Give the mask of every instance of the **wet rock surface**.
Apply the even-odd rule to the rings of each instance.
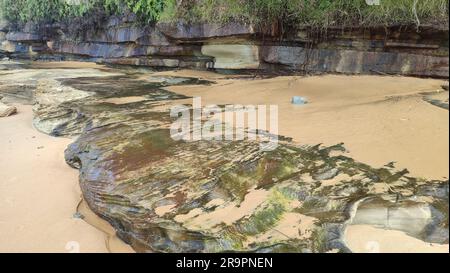
[[[55,136],[69,136],[78,135],[86,128],[93,128],[118,123],[126,123],[126,121],[141,120],[158,121],[158,116],[167,120],[161,113],[150,111],[155,106],[155,102],[159,102],[189,98],[163,89],[165,85],[188,84],[208,84],[209,82],[191,78],[183,78],[177,79],[167,78],[160,82],[144,82],[130,75],[108,77],[82,77],[57,80],[43,80],[39,82],[35,94],[34,115],[35,113],[34,124],[36,128],[45,133]],[[119,104],[108,102],[108,99],[121,98],[132,98],[141,96],[139,102]]]
[[[94,210],[113,223],[124,240],[130,243],[139,251],[184,252],[265,251],[323,252],[333,249],[348,251],[341,239],[350,206],[355,202],[370,195],[385,198],[396,196],[398,208],[408,211],[408,198],[416,198],[415,192],[425,185],[432,187],[442,187],[446,182],[428,181],[407,177],[407,171],[396,172],[387,168],[374,169],[344,156],[330,156],[330,152],[343,147],[299,147],[285,142],[272,152],[260,152],[258,142],[174,142],[170,137],[168,129],[161,129],[152,121],[134,121],[133,126],[122,123],[85,131],[78,140],[66,150],[66,159],[69,164],[80,169],[80,182],[87,201]],[[424,201],[417,204],[427,208],[429,212],[411,234],[422,239],[443,242],[448,241],[448,227],[445,221],[446,209]],[[405,221],[392,228],[409,227],[417,216],[412,212],[407,212]],[[430,194],[429,198],[434,202],[448,204],[448,200]],[[370,191],[380,185],[388,185],[382,190]],[[279,231],[287,226],[291,233]],[[330,171],[341,176],[332,178]],[[376,217],[376,212],[368,218]]]
[[[162,77],[147,77],[145,81],[139,75],[105,72],[96,71],[97,75],[85,76],[88,71],[81,70],[72,75],[53,77],[43,74],[35,77],[34,108],[34,124],[37,129],[53,136],[79,136],[65,151],[66,163],[80,170],[80,183],[85,200],[91,209],[114,226],[121,238],[140,252],[222,252],[226,251],[281,252],[324,252],[334,250],[350,252],[342,238],[347,224],[362,223],[405,231],[410,235],[428,242],[448,243],[448,181],[430,181],[409,176],[407,170],[397,170],[392,163],[380,168],[374,168],[345,156],[343,144],[328,147],[318,146],[299,146],[282,138],[277,149],[270,152],[261,151],[259,141],[174,141],[170,136],[170,125],[173,121],[169,114],[170,105],[186,97],[164,90],[165,86],[176,84],[210,84],[193,78]],[[136,97],[144,97],[139,101],[119,104],[104,101],[113,98]],[[4,79],[0,75],[0,82],[8,84]]]
[[[447,91],[430,94],[425,94],[424,98],[423,99],[429,103],[433,105],[441,108],[447,110],[449,110],[449,94],[448,89]]]

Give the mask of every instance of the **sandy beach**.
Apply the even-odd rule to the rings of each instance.
[[[18,114],[9,117],[0,119],[0,164],[1,168],[0,193],[0,252],[58,252],[62,253],[81,252],[109,252],[111,236],[103,231],[110,226],[83,209],[84,216],[103,229],[99,229],[76,217],[77,207],[81,199],[81,193],[78,183],[78,171],[69,167],[64,160],[64,150],[72,141],[71,139],[50,137],[32,128],[32,113],[31,106],[25,105],[15,105],[18,109]],[[112,237],[113,251],[124,252],[132,250],[122,242],[116,243],[116,239]]]
[[[447,110],[434,106],[422,99],[421,92],[438,93],[445,82],[440,80],[383,76],[356,76],[334,75],[303,77],[278,77],[270,79],[246,80],[219,79],[204,74],[206,78],[217,82],[211,86],[172,86],[167,89],[182,94],[201,97],[203,105],[215,104],[270,105],[277,105],[279,110],[279,134],[293,138],[299,144],[314,145],[321,143],[328,145],[334,145],[342,142],[349,152],[349,156],[375,167],[380,167],[393,161],[399,169],[407,168],[411,175],[431,179],[443,179],[449,176],[449,116]],[[292,96],[304,96],[309,103],[303,106],[291,105]],[[189,72],[180,71],[177,76],[190,75]],[[442,92],[448,99],[448,92]]]

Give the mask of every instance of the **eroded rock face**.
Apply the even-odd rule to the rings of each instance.
[[[220,69],[258,69],[260,64],[259,57],[259,47],[254,45],[244,45],[222,44],[213,44],[209,45],[204,45],[202,48],[202,54],[209,56],[213,56],[215,59],[211,68]]]
[[[208,83],[184,78],[152,79],[151,84],[116,76],[112,77],[50,80],[40,82],[36,93],[35,126],[52,135],[79,135],[78,139],[66,150],[66,161],[72,166],[80,169],[80,184],[87,203],[94,211],[113,225],[121,237],[138,251],[177,252],[213,252],[236,251],[279,252],[324,252],[332,250],[349,251],[342,238],[348,222],[378,225],[385,223],[387,205],[392,216],[387,225],[429,242],[448,242],[448,181],[428,181],[408,176],[407,170],[400,171],[389,165],[379,169],[357,162],[341,153],[345,150],[341,144],[331,147],[301,147],[283,140],[274,152],[262,152],[257,141],[207,141],[185,142],[175,141],[170,137],[169,128],[172,120],[169,115],[169,102],[184,97],[165,91],[163,87],[171,84]],[[123,98],[140,96],[145,99],[120,104],[108,102],[113,98]],[[383,204],[374,214],[367,213],[367,209],[378,204]],[[356,216],[352,217],[352,207],[359,202]]]
[[[33,41],[37,42],[42,41],[43,38],[37,33],[16,32],[15,32],[8,32],[7,36],[6,34],[6,39],[10,41],[19,42],[26,42]]]
[[[339,73],[364,74],[379,73],[400,74],[423,76],[448,77],[448,58],[445,56],[424,56],[419,54],[384,52],[374,52],[351,49],[352,50],[344,49],[340,50],[330,49],[308,49],[299,47],[285,46],[267,46],[262,48],[262,55],[265,62],[273,64],[281,64],[296,70],[301,70],[321,72],[326,72],[333,71]]]
[[[78,28],[76,23],[39,26],[28,24],[21,29],[9,29],[6,24],[0,26],[0,54],[4,52],[14,57],[38,59],[86,59],[109,64],[178,68],[215,69],[273,71],[287,73],[291,72],[365,74],[393,74],[447,78],[449,74],[448,65],[448,30],[424,26],[418,30],[407,26],[378,27],[358,29],[330,28],[324,33],[314,29],[305,28],[296,31],[291,30],[286,33],[276,25],[271,29],[264,29],[253,25],[231,22],[224,24],[194,23],[159,23],[153,26],[139,26],[134,16],[112,16],[86,30],[73,31]]]
[[[213,24],[209,23],[203,24],[187,24],[182,22],[180,23],[158,23],[157,27],[162,33],[171,38],[177,40],[195,40],[199,41],[207,39],[225,37],[232,37],[245,36],[247,37],[259,33],[254,26],[250,25],[230,22],[225,24]]]
[[[433,194],[421,196],[425,187],[429,188],[429,184],[418,187],[418,193],[412,197],[399,200],[395,195],[378,197],[371,197],[359,204],[355,216],[351,219],[351,224],[358,225],[370,225],[379,228],[402,231],[411,236],[431,243],[448,244],[449,240],[449,233],[447,224],[448,220],[448,215],[444,212],[448,210],[448,195],[444,193],[448,191],[448,184],[443,184],[434,188],[434,191],[442,191],[444,194],[433,195]]]

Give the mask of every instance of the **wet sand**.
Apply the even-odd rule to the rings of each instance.
[[[350,157],[376,167],[380,167],[393,161],[398,169],[407,168],[413,176],[431,179],[447,179],[449,174],[449,117],[448,110],[436,106],[424,100],[421,93],[426,92],[428,97],[437,98],[448,102],[448,92],[443,92],[440,87],[444,82],[439,80],[381,76],[346,76],[329,75],[309,77],[279,77],[271,79],[241,80],[240,81],[212,78],[217,84],[210,86],[171,86],[169,90],[186,95],[202,97],[202,105],[212,104],[279,105],[279,134],[293,138],[299,144],[314,145],[320,143],[331,145],[343,142]],[[409,236],[399,231],[378,229],[370,226],[350,226],[346,232],[345,239],[352,252],[449,252],[448,245],[430,244]],[[302,106],[293,105],[289,102],[293,96],[305,96],[309,103]]]
[[[333,145],[343,142],[351,157],[375,167],[380,167],[393,161],[399,169],[407,168],[413,176],[435,179],[447,178],[449,174],[449,118],[448,111],[424,101],[419,93],[426,92],[436,92],[444,82],[440,80],[382,76],[355,76],[328,75],[308,77],[279,77],[270,79],[236,80],[211,78],[217,83],[210,86],[174,86],[166,88],[172,91],[191,96],[201,96],[203,105],[212,104],[279,105],[279,134],[293,138],[299,144],[315,145],[319,143],[326,145]],[[310,104],[300,106],[291,104],[292,96],[305,96]]]
[[[73,140],[62,138],[56,138],[40,133],[32,127],[32,113],[31,106],[17,105],[18,114],[5,118],[0,118],[0,171],[1,175],[0,184],[0,252],[110,252],[123,252],[132,251],[131,248],[109,234],[103,232],[108,230],[108,223],[103,225],[101,230],[74,216],[81,198],[81,193],[78,183],[79,171],[69,167],[64,161],[64,150]],[[82,210],[81,213],[88,219],[93,219],[93,223],[103,223],[93,215],[88,214],[89,210]]]

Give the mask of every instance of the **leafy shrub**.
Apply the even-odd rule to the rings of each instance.
[[[103,5],[106,10],[113,13],[122,13],[128,10],[136,14],[143,22],[148,23],[158,21],[163,10],[164,10],[166,0],[103,0]]]

